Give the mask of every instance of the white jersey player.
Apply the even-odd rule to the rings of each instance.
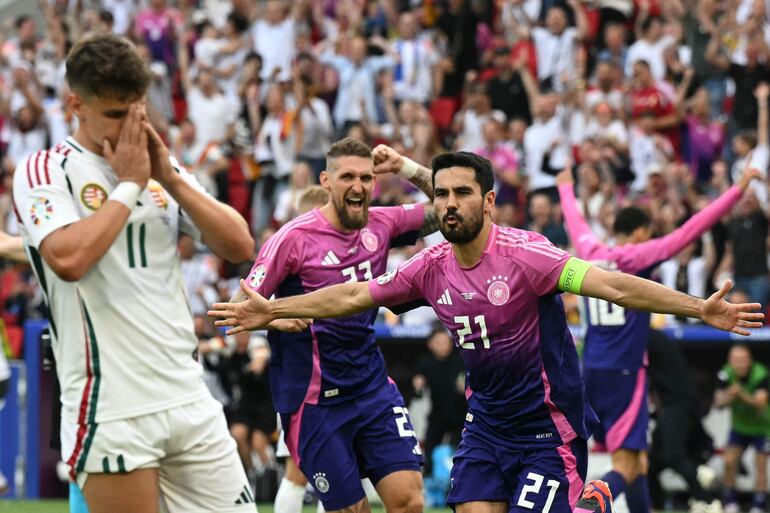
[[[78,132],[55,147],[32,155],[20,163],[14,175],[14,201],[28,255],[46,298],[62,395],[62,456],[86,498],[91,513],[141,512],[182,511],[255,512],[254,500],[219,403],[206,390],[199,365],[193,357],[198,345],[175,251],[178,229],[206,242],[219,256],[236,262],[252,258],[253,242],[246,223],[234,210],[210,197],[186,171],[174,165],[162,140],[146,120],[142,100],[150,79],[147,68],[130,44],[114,35],[98,35],[77,44],[67,58],[68,106],[79,119]]]

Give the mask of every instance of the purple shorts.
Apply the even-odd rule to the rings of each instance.
[[[737,446],[745,449],[750,446],[754,447],[757,451],[765,453],[770,453],[770,436],[758,436],[741,434],[733,430],[730,431],[728,442],[728,446]]]
[[[290,454],[313,487],[327,510],[338,510],[351,506],[366,496],[359,479],[367,477],[376,485],[379,480],[391,473],[404,470],[420,471],[423,458],[402,398],[395,384],[389,383],[379,390],[357,397],[345,402],[327,406],[304,403],[297,412],[291,415],[280,415],[285,431],[285,438]]]
[[[647,431],[649,420],[649,414],[647,400],[647,375],[645,367],[636,371],[624,370],[584,369],[585,388],[587,400],[599,419],[599,423],[594,429],[593,434],[598,446],[604,446],[611,454],[619,449],[644,450],[648,449],[647,438]]]
[[[585,440],[579,438],[558,447],[532,450],[516,450],[491,441],[494,437],[489,439],[466,429],[455,456],[450,476],[451,488],[446,502],[454,508],[458,504],[474,501],[505,502],[509,504],[509,513],[522,513],[534,511],[557,513],[571,513],[581,495],[587,470],[587,445]]]

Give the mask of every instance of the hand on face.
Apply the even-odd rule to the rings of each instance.
[[[138,103],[132,103],[120,131],[114,148],[108,139],[104,138],[103,147],[103,153],[118,177],[119,181],[133,181],[142,189],[144,189],[150,177],[151,169],[150,156],[148,150],[148,137],[143,125],[144,110]]]

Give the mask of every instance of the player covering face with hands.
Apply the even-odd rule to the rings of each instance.
[[[585,402],[577,354],[567,326],[560,294],[564,291],[600,298],[628,308],[696,317],[715,327],[745,336],[763,320],[758,304],[731,304],[722,299],[731,287],[729,283],[707,300],[691,297],[638,277],[603,271],[555,247],[539,234],[495,225],[490,219],[495,197],[491,164],[484,158],[467,152],[440,154],[432,162],[433,207],[447,242],[425,249],[393,271],[370,281],[337,285],[303,295],[269,301],[242,284],[247,300],[240,303],[217,303],[209,313],[232,333],[260,328],[279,318],[324,318],[346,316],[372,308],[422,302],[430,304],[452,334],[467,367],[466,393],[469,405],[463,438],[456,453],[448,502],[461,512],[488,512],[519,511],[568,512],[576,507],[586,475],[588,426],[593,414]]]
[[[13,194],[23,242],[45,300],[62,400],[61,447],[73,483],[82,490],[91,513],[137,513],[205,511],[236,512],[254,511],[254,500],[220,404],[212,397],[202,378],[202,368],[192,356],[199,345],[184,288],[177,249],[177,238],[181,231],[206,244],[219,256],[235,263],[251,258],[255,246],[245,221],[236,211],[207,194],[194,177],[170,158],[165,144],[147,120],[143,99],[153,76],[130,42],[113,35],[100,33],[77,42],[66,59],[67,106],[79,120],[74,135],[21,161],[14,174]]]

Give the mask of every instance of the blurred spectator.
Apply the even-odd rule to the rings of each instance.
[[[466,410],[465,389],[465,369],[463,361],[455,350],[452,338],[443,328],[433,329],[427,340],[429,354],[421,356],[417,361],[416,372],[412,379],[413,388],[418,395],[423,393],[427,388],[430,392],[431,408],[428,418],[428,425],[424,442],[425,467],[424,472],[427,477],[433,474],[433,466],[432,453],[434,448],[443,442],[444,438],[448,436],[448,443],[455,448],[459,442]]]
[[[529,212],[531,220],[527,229],[544,235],[551,243],[562,248],[566,248],[569,242],[566,231],[561,223],[555,221],[553,204],[550,196],[543,193],[536,193],[531,198]]]
[[[312,171],[308,164],[304,162],[300,162],[295,165],[290,178],[289,187],[281,192],[277,198],[276,205],[273,217],[278,223],[283,224],[298,216],[300,208],[299,201],[304,194],[314,183]]]
[[[503,141],[503,125],[495,120],[489,120],[483,125],[484,146],[473,150],[478,154],[488,159],[492,163],[495,176],[496,204],[511,203],[519,205],[519,181],[518,173],[519,163],[513,148]]]
[[[272,406],[270,391],[268,365],[270,357],[270,348],[263,337],[247,331],[233,335],[235,348],[229,362],[230,377],[233,388],[233,398],[230,417],[231,422],[230,431],[238,446],[238,451],[245,469],[250,477],[260,474],[267,468],[275,465],[274,454],[270,445],[270,440],[277,427],[276,414]]]
[[[484,145],[483,132],[483,125],[490,120],[495,120],[501,123],[506,123],[505,115],[501,110],[492,110],[490,98],[485,85],[476,81],[468,86],[464,103],[461,109],[455,116],[453,123],[453,131],[458,135],[454,146],[459,150],[472,151]]]
[[[291,3],[293,8],[289,13],[287,3],[279,0],[268,0],[264,5],[264,10],[253,23],[251,31],[254,44],[254,51],[263,57],[264,63],[261,76],[263,80],[287,81],[291,79],[291,65],[294,57],[296,30],[296,21],[305,8],[305,1],[299,0]]]
[[[706,51],[706,59],[712,64],[727,74],[733,81],[735,86],[734,97],[739,100],[734,103],[732,111],[732,119],[737,129],[755,129],[757,125],[757,104],[751,100],[755,89],[761,82],[770,82],[770,68],[766,59],[768,58],[767,46],[761,36],[753,37],[746,41],[744,56],[733,53],[729,55],[727,49],[723,47],[723,42],[729,38],[722,28],[713,32]]]
[[[439,95],[445,97],[457,96],[462,90],[467,72],[478,68],[477,30],[479,18],[473,8],[473,3],[468,0],[448,0],[446,7],[440,15],[436,23],[436,27],[445,39],[445,54],[439,65],[440,79],[442,86]]]
[[[525,119],[527,123],[531,122],[529,99],[519,71],[513,65],[510,54],[510,50],[506,47],[495,49],[493,62],[496,75],[488,81],[487,87],[492,109],[502,111],[508,119],[519,118]],[[524,65],[524,61],[520,57],[520,62],[516,62],[519,68]]]
[[[376,92],[375,88],[377,75],[384,70],[393,66],[394,61],[389,55],[367,56],[367,40],[357,35],[348,41],[347,55],[338,54],[332,48],[327,48],[319,57],[321,62],[332,67],[339,76],[339,88],[333,114],[334,121],[338,130],[344,131],[352,125],[365,119],[377,120],[376,103]]]
[[[289,185],[289,176],[296,163],[299,146],[302,140],[302,128],[301,119],[296,112],[287,110],[285,98],[280,86],[272,86],[267,94],[266,101],[267,114],[258,132],[255,145],[254,156],[260,167],[260,177],[255,188],[252,206],[252,231],[258,233],[272,222],[273,216],[278,198]]]
[[[568,27],[568,19],[566,9],[560,5],[552,5],[548,8],[545,20],[545,28],[535,27],[530,31],[535,47],[537,58],[537,78],[541,88],[546,91],[550,90],[564,91],[568,83],[576,78],[573,74],[577,45],[585,36],[587,28],[587,18],[579,0],[567,0],[566,3],[571,7],[576,19],[577,28]]]
[[[171,147],[175,157],[185,168],[193,174],[209,193],[221,199],[226,196],[227,186],[225,173],[229,166],[229,162],[218,143],[214,141],[205,143],[196,138],[196,127],[188,118],[181,122],[176,139]]]
[[[626,31],[625,26],[621,23],[612,22],[605,25],[603,32],[605,47],[598,55],[598,61],[614,65],[620,70],[625,70],[627,60],[628,50],[626,43]]]
[[[721,155],[726,134],[724,125],[720,122],[711,120],[709,96],[707,89],[701,87],[688,103],[689,112],[684,119],[687,129],[684,146],[689,154],[688,159],[691,171],[699,182],[706,182],[710,179],[711,171],[710,167],[712,162]]]
[[[218,280],[217,263],[216,257],[198,252],[193,238],[186,234],[181,234],[178,239],[177,247],[180,258],[182,276],[193,317],[200,317],[204,319],[209,306],[218,300],[218,294],[215,286]]]
[[[746,293],[751,301],[761,303],[764,310],[767,308],[770,289],[770,279],[768,275],[767,249],[768,229],[768,220],[766,214],[760,207],[753,189],[749,188],[744,194],[736,208],[737,212],[727,225],[728,238],[723,259],[716,274],[719,276],[731,270],[735,280],[736,287]]]
[[[434,89],[436,66],[438,59],[431,40],[420,35],[418,21],[412,13],[407,12],[400,15],[398,25],[399,37],[393,41],[394,52],[397,57],[397,63],[394,68],[394,87],[395,99],[399,101],[410,100],[424,104],[429,100]]]
[[[315,86],[308,78],[300,76],[294,79],[293,94],[302,127],[302,145],[299,151],[299,159],[306,161],[309,165],[317,182],[321,173],[325,168],[325,153],[331,145],[334,132],[330,111],[326,102],[316,96]]]
[[[528,192],[533,193],[540,191],[545,192],[555,199],[557,197],[555,175],[565,167],[569,158],[568,142],[558,96],[554,94],[537,95],[534,101],[534,121],[526,130],[524,138],[524,147],[526,162],[526,172],[528,179]]]
[[[176,44],[179,34],[178,30],[185,25],[182,13],[177,9],[168,5],[167,0],[150,0],[148,7],[138,12],[134,21],[135,36],[146,43],[150,50],[153,61],[162,61],[171,69],[176,69],[177,60],[176,55]]]
[[[674,257],[664,262],[660,266],[661,282],[668,287],[692,296],[701,297],[707,297],[708,287],[708,278],[715,264],[715,254],[710,234],[706,233],[701,239],[686,247]],[[675,321],[694,323],[698,322],[696,319],[677,317]],[[670,321],[674,320],[673,316],[667,316]]]
[[[756,474],[757,478],[752,507],[752,511],[757,513],[765,511],[767,499],[767,477],[768,455],[770,451],[770,408],[768,404],[768,395],[770,388],[767,367],[753,360],[751,352],[745,344],[736,344],[730,350],[727,363],[718,374],[717,390],[713,401],[718,408],[730,406],[732,411],[731,430],[727,447],[724,454],[725,468],[725,491],[724,504],[726,513],[737,513],[739,510],[735,486],[738,467],[745,449],[751,446],[756,450]]]
[[[665,76],[666,69],[663,54],[665,49],[676,42],[674,37],[670,35],[664,35],[663,28],[663,22],[658,16],[649,16],[643,9],[637,18],[636,22],[639,27],[638,40],[628,48],[625,64],[625,72],[627,76],[635,76],[636,71],[634,65],[639,61],[643,61],[648,64],[653,80],[662,80]],[[640,5],[650,5],[647,1]]]
[[[188,79],[186,84],[189,118],[195,126],[196,141],[203,144],[208,144],[213,142],[222,143],[230,139],[234,133],[237,112],[219,89],[213,74],[210,70],[203,68],[198,71],[195,83]]]
[[[703,86],[706,88],[710,114],[714,119],[722,114],[722,108],[726,93],[726,82],[719,68],[707,59],[707,48],[712,37],[719,29],[717,25],[719,17],[725,15],[724,8],[722,4],[716,0],[698,0],[695,4],[694,9],[686,11],[683,21],[685,40],[691,51],[691,64],[696,76],[703,82]]]

